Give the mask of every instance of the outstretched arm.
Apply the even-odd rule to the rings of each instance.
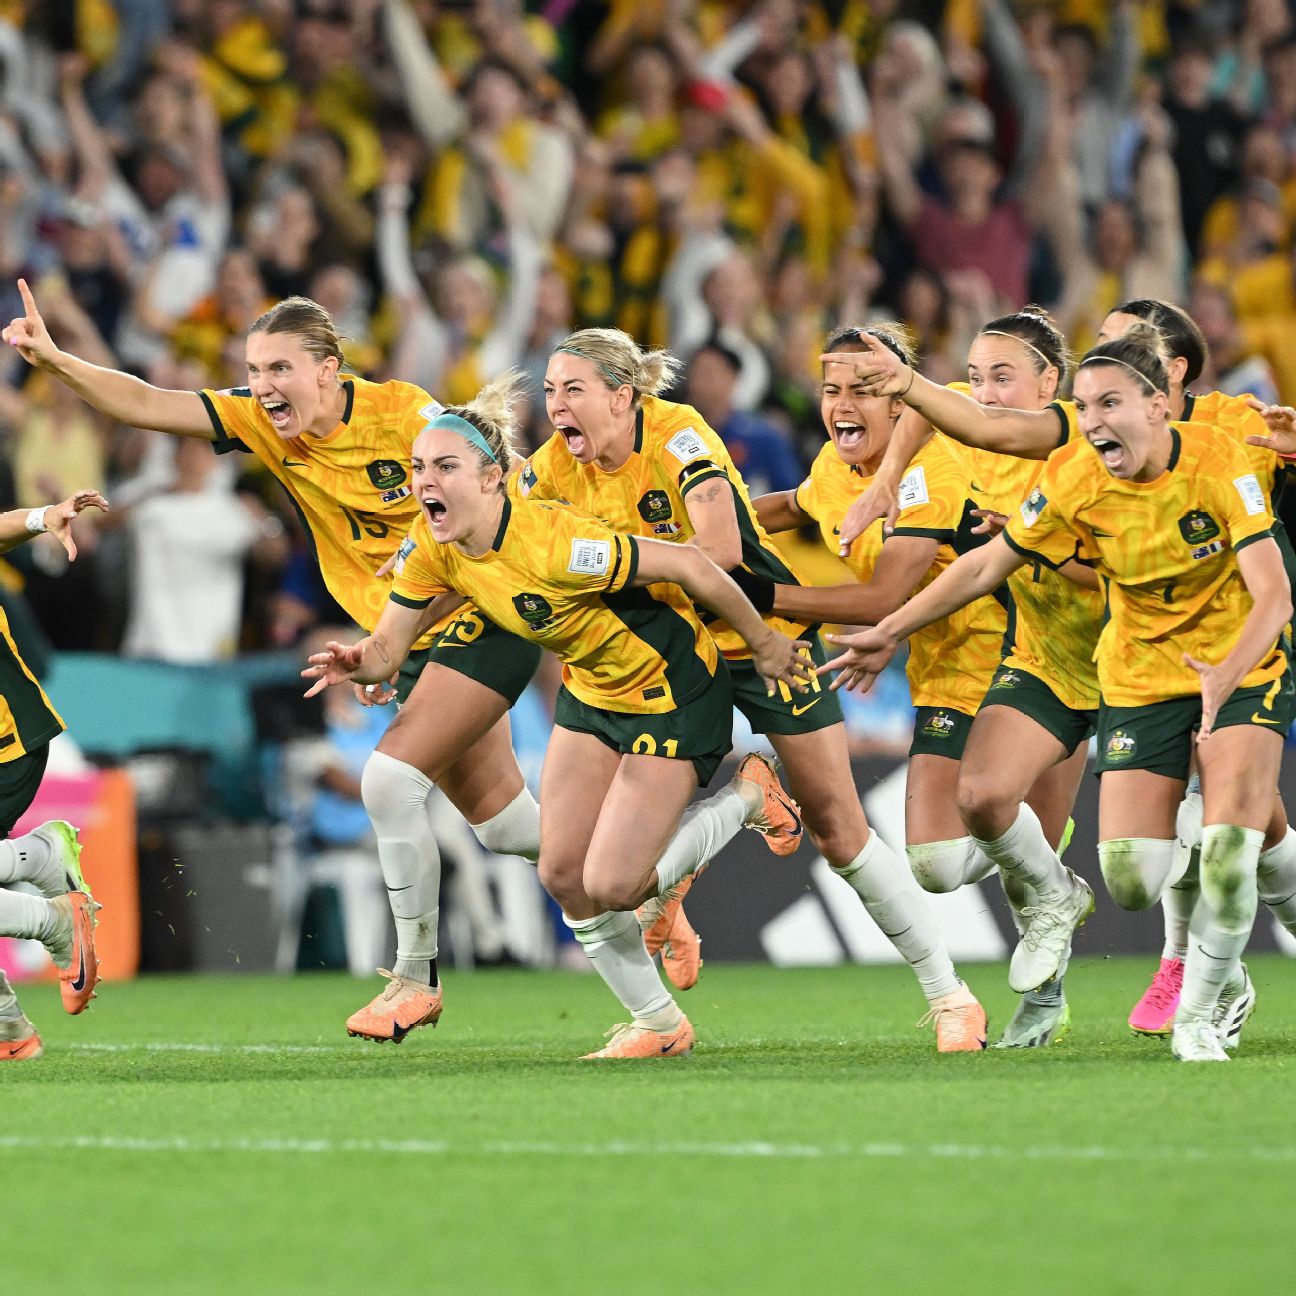
[[[75,560],[77,551],[71,532],[71,522],[84,508],[93,507],[106,512],[109,506],[107,501],[98,491],[86,489],[78,491],[60,503],[28,510],[18,509],[0,513],[0,553],[6,553],[31,539],[37,534],[48,533],[54,535],[64,547],[70,561]]]
[[[1202,742],[1209,738],[1219,710],[1245,678],[1271,651],[1292,616],[1292,593],[1277,543],[1270,537],[1236,550],[1236,558],[1244,583],[1254,602],[1236,643],[1223,662],[1213,665],[1196,660],[1184,653],[1184,661],[1198,672],[1202,685],[1202,720],[1196,741]]]
[[[32,366],[45,370],[64,383],[95,409],[127,425],[209,440],[216,438],[202,399],[195,392],[160,389],[124,372],[98,366],[60,349],[54,344],[25,279],[17,280],[24,307],[24,315],[13,319],[0,335]]]
[[[766,624],[759,613],[734,581],[697,547],[641,538],[636,540],[639,560],[633,584],[640,586],[664,582],[678,584],[691,599],[726,620],[742,637],[752,651],[754,666],[766,681],[768,691],[772,693],[779,680],[796,689],[804,689],[814,669],[807,656],[808,644],[791,640]]]
[[[827,353],[820,356],[820,362],[850,365],[872,395],[892,395],[900,398],[942,432],[960,442],[990,451],[1026,458],[1045,459],[1060,443],[1062,430],[1056,413],[1049,409],[1034,411],[982,406],[971,397],[931,381],[907,365],[875,339],[865,334],[858,339],[867,350],[847,353]]]
[[[912,592],[930,568],[938,550],[938,540],[923,536],[896,536],[887,541],[870,580],[866,583],[850,582],[832,586],[775,586],[773,610],[779,615],[855,625],[875,625],[897,609]]]
[[[315,681],[304,696],[314,696],[335,683],[377,684],[390,680],[407,658],[426,621],[424,609],[407,607],[390,600],[385,606],[377,626],[372,634],[350,645],[330,640],[323,650],[310,656],[301,677]]]
[[[841,671],[831,686],[867,691],[876,677],[892,659],[900,643],[912,634],[996,589],[1011,573],[1026,562],[1026,558],[1012,549],[1001,534],[985,545],[963,555],[924,590],[873,627],[855,634],[828,637],[831,641],[845,645],[846,651],[818,669],[820,674]]]

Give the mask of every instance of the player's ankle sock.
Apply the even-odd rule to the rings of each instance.
[[[439,849],[428,817],[427,800],[433,785],[417,768],[377,751],[368,758],[361,779],[362,797],[375,831],[379,859],[397,931],[397,974],[402,966],[436,959],[438,949],[440,869]]]
[[[873,830],[857,856],[847,864],[833,869],[859,895],[869,915],[913,969],[928,1001],[955,992],[961,984],[921,890],[909,869]]]
[[[595,968],[614,995],[635,1020],[657,1029],[667,1029],[679,1024],[682,1014],[664,985],[645,947],[638,922],[632,911],[610,911],[592,918],[576,920],[564,915],[563,921],[571,929]]]
[[[1177,1021],[1210,1020],[1222,991],[1247,945],[1257,906],[1256,868],[1264,833],[1231,825],[1213,824],[1203,829],[1200,871],[1201,897],[1193,916],[1181,998]]]
[[[1198,866],[1192,862],[1187,872],[1178,882],[1166,889],[1162,897],[1162,903],[1165,938],[1162,955],[1162,959],[1176,959],[1182,961],[1186,958],[1191,920],[1200,892]]]
[[[1038,902],[1046,905],[1058,903],[1066,898],[1072,885],[1066,869],[1044,835],[1040,822],[1032,809],[1024,803],[1019,808],[1015,821],[1003,835],[990,841],[972,837],[982,851],[1003,871],[1015,875],[1035,891]]]
[[[1260,898],[1289,933],[1296,935],[1296,831],[1289,825],[1284,836],[1277,844],[1261,852],[1257,870],[1257,883]]]
[[[1060,1003],[1064,998],[1062,977],[1056,976],[1038,988],[1023,995],[1024,1000],[1029,1003],[1041,1006],[1054,1006]]]
[[[995,865],[970,836],[940,841],[905,845],[910,869],[922,889],[930,893],[941,894],[957,891],[963,885],[980,880],[995,870]]]
[[[498,855],[523,857],[533,863],[538,860],[540,845],[540,817],[538,804],[528,788],[524,787],[513,800],[494,816],[478,824],[470,825],[477,838],[485,848]]]
[[[10,985],[4,972],[0,970],[0,1022],[20,1020],[23,1015],[19,1002]]]
[[[659,881],[658,895],[687,876],[701,871],[728,841],[742,828],[748,809],[742,794],[733,787],[727,787],[712,796],[691,806],[682,816],[679,827],[654,867]]]
[[[391,970],[398,976],[435,988],[438,984],[437,959],[411,959],[398,957]]]
[[[59,935],[69,922],[68,912],[62,911],[50,900],[16,891],[0,889],[0,935],[21,939],[34,939],[44,943]]]
[[[56,860],[50,843],[44,838],[29,833],[21,837],[0,841],[0,886],[16,882],[33,883],[45,894],[60,894],[66,891],[63,873]]]

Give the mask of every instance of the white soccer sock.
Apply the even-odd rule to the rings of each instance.
[[[21,939],[31,939],[46,942],[57,934],[60,923],[60,916],[50,900],[20,892],[0,888],[0,935]]]
[[[604,982],[634,1020],[657,1030],[668,1030],[678,1025],[682,1018],[681,1011],[663,984],[655,966],[646,949],[638,922],[632,911],[610,911],[589,919],[575,920],[564,914],[563,921],[570,928]]]
[[[1260,900],[1271,910],[1288,932],[1296,936],[1296,831],[1289,825],[1284,836],[1277,844],[1260,853],[1257,871],[1257,883]]]
[[[1184,876],[1176,883],[1166,888],[1162,896],[1162,902],[1165,936],[1162,958],[1184,960],[1187,954],[1190,926],[1200,893],[1199,872],[1195,847],[1193,857]]]
[[[53,854],[50,842],[29,832],[21,837],[0,841],[0,887],[17,881],[36,884],[43,891],[47,890]]]
[[[1033,890],[1039,903],[1046,905],[1060,903],[1070,894],[1071,883],[1067,870],[1051,847],[1033,810],[1023,802],[1014,822],[1004,834],[994,840],[972,839],[980,848],[1002,871],[1013,874]]]
[[[702,871],[714,856],[741,829],[750,810],[743,796],[731,785],[712,796],[691,806],[684,812],[678,828],[655,865],[658,882],[657,894],[662,894],[685,877]]]
[[[1201,897],[1194,913],[1177,1021],[1210,1020],[1221,993],[1245,949],[1255,917],[1257,902],[1256,871],[1264,835],[1262,831],[1215,823],[1203,828],[1200,869]]]
[[[875,832],[871,832],[863,848],[849,864],[832,870],[846,881],[859,896],[870,916],[912,968],[928,1001],[932,1002],[957,991],[961,983],[918,884],[909,869]]]
[[[439,849],[429,821],[427,801],[434,784],[415,767],[375,751],[366,763],[361,780],[362,797],[376,834],[379,859],[397,931],[397,958],[393,972],[421,981],[430,979],[430,961],[436,959],[438,944],[440,872]]]
[[[981,880],[995,870],[995,864],[969,835],[959,838],[935,842],[906,845],[906,854],[911,871],[921,888],[930,893],[942,894],[956,891],[963,885]]]
[[[1099,843],[1099,856],[1101,868],[1109,893],[1120,907],[1135,911],[1149,908],[1160,899],[1168,883],[1179,880],[1174,877],[1174,841],[1170,839],[1110,839]]]
[[[540,820],[538,803],[525,785],[515,799],[494,816],[481,823],[470,825],[477,838],[485,848],[498,855],[523,857],[533,863],[537,862],[540,848]]]
[[[0,970],[0,1022],[14,1022],[20,1020],[23,1015],[19,1002],[10,985],[4,972]]]

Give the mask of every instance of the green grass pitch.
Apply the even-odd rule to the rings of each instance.
[[[937,1057],[930,1036],[912,1028],[924,1007],[906,969],[778,970],[714,966],[683,1000],[701,1041],[689,1060],[603,1066],[575,1061],[617,1017],[597,979],[570,973],[449,973],[444,1021],[393,1048],[347,1039],[341,1022],[378,984],[331,975],[272,978],[155,978],[105,987],[89,1015],[65,1018],[50,987],[26,988],[23,1002],[47,1041],[43,1061],[0,1067],[5,1120],[0,1142],[6,1291],[121,1293],[926,1293],[1233,1293],[1282,1291],[1296,1203],[1296,967],[1274,955],[1252,961],[1260,1007],[1231,1066],[1175,1064],[1165,1044],[1131,1037],[1123,1019],[1156,962],[1077,959],[1068,978],[1076,1029],[1052,1050]],[[1013,1007],[1002,966],[965,969],[992,1015],[992,1038]]]

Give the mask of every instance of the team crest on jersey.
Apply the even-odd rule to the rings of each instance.
[[[1190,510],[1178,520],[1179,529],[1184,540],[1195,546],[1202,545],[1220,535],[1220,526],[1207,510]]]
[[[996,675],[990,686],[990,690],[1014,688],[1021,683],[1022,676],[1013,670],[1006,670]]]
[[[1122,763],[1132,759],[1136,750],[1137,743],[1134,735],[1122,729],[1117,729],[1111,733],[1107,741],[1105,750],[1106,760],[1110,763]]]
[[[637,506],[639,514],[647,523],[658,523],[668,521],[672,515],[672,506],[669,497],[664,490],[653,489],[646,492],[640,499]]]
[[[1027,499],[1020,505],[1020,511],[1024,524],[1028,527],[1033,526],[1042,513],[1048,502],[1047,498],[1037,486],[1031,492]]]
[[[922,728],[923,734],[929,737],[938,738],[946,738],[950,736],[956,726],[953,718],[943,711],[936,711],[925,723]]]
[[[512,602],[519,616],[532,630],[539,631],[553,624],[556,620],[552,607],[544,597],[538,594],[523,592],[513,597]]]
[[[521,469],[519,476],[519,487],[522,495],[527,498],[538,482],[537,476],[529,461]]]
[[[367,465],[366,471],[373,485],[381,491],[390,491],[404,484],[407,479],[407,471],[398,461],[381,459]]]

